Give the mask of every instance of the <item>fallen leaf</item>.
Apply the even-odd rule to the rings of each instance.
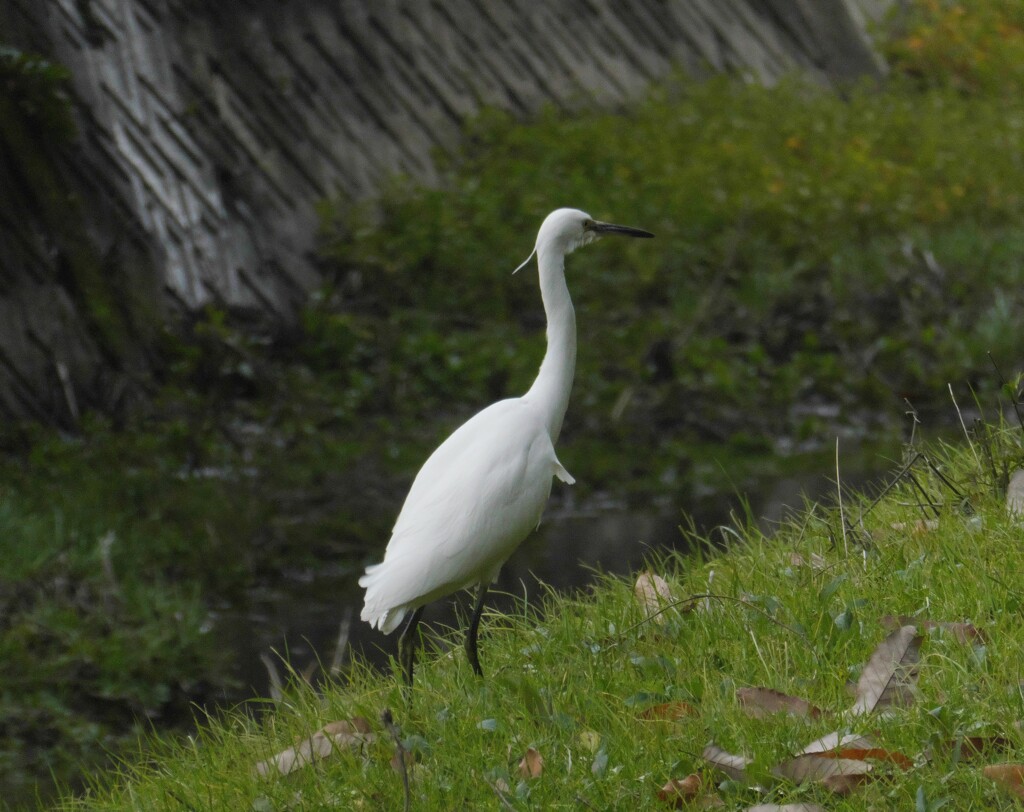
[[[668,584],[662,577],[648,571],[638,576],[634,589],[635,599],[647,618],[654,616],[662,618],[662,610],[672,603],[673,599]]]
[[[960,643],[967,645],[975,645],[987,643],[988,639],[987,633],[968,622],[930,622],[924,625],[928,629],[938,628],[949,634]]]
[[[712,743],[704,747],[703,757],[708,763],[730,778],[739,781],[746,781],[746,776],[745,770],[752,760],[742,756],[731,754]]]
[[[299,739],[295,745],[256,765],[257,774],[265,776],[276,770],[282,775],[286,775],[309,764],[327,757],[341,749],[356,748],[373,740],[374,736],[368,722],[363,717],[355,717],[350,720],[342,720],[330,723],[310,736]]]
[[[322,728],[322,732],[328,735],[336,735],[344,733],[348,733],[371,734],[371,728],[369,723],[364,717],[354,717],[350,720],[342,720],[329,723]]]
[[[1021,516],[1024,512],[1024,469],[1018,469],[1012,475],[1008,484],[1006,496],[1006,509],[1012,515]]]
[[[396,750],[390,760],[390,765],[393,770],[401,774],[403,771],[403,762],[407,771],[414,767],[417,760],[416,754],[407,750]]]
[[[519,763],[519,772],[521,777],[525,779],[536,778],[540,777],[543,771],[544,760],[540,753],[534,748],[530,746]]]
[[[901,616],[885,615],[880,620],[881,626],[891,630],[907,625],[916,625],[927,631],[938,629],[945,633],[950,635],[958,642],[967,645],[974,645],[986,643],[988,636],[983,630],[979,629],[969,622],[941,622],[901,615]]]
[[[796,716],[818,718],[822,715],[820,709],[801,699],[770,688],[760,687],[745,687],[737,689],[736,694],[737,699],[747,715],[753,718],[763,718],[776,713],[785,713]]]
[[[807,755],[838,751],[843,748],[858,749],[871,749],[876,745],[870,738],[857,734],[841,734],[838,730],[816,740],[803,749],[799,755]]]
[[[852,709],[853,714],[865,714],[892,706],[910,704],[913,698],[912,689],[918,677],[918,662],[922,638],[914,625],[906,625],[893,632],[876,648],[861,674],[857,687],[857,700]]]
[[[958,737],[931,748],[925,753],[929,761],[937,756],[935,755],[954,756],[961,761],[967,761],[982,755],[989,755],[996,752],[1003,752],[1009,749],[1012,744],[1010,739],[1000,735],[984,735]]]
[[[828,778],[839,775],[862,775],[872,770],[872,764],[862,760],[827,757],[823,754],[808,754],[795,757],[776,766],[773,770],[774,774],[798,784],[823,781]]]
[[[825,808],[817,804],[808,803],[775,804],[769,803],[765,803],[748,807],[745,812],[825,812]]]
[[[820,782],[824,787],[837,795],[844,796],[849,794],[861,786],[867,783],[875,778],[874,774],[867,772],[858,774],[837,774],[824,779]]]
[[[671,779],[657,792],[658,797],[662,802],[669,803],[676,807],[681,807],[700,794],[702,787],[701,777],[697,774],[692,774],[682,779]]]
[[[864,760],[868,759],[886,761],[893,763],[905,770],[911,769],[914,765],[914,761],[904,754],[897,751],[892,751],[881,748],[842,748],[821,753],[819,757],[852,760]]]
[[[983,774],[1009,793],[1024,800],[1024,764],[1014,763],[1005,763],[1003,764],[989,765],[983,768]]]
[[[640,718],[647,720],[666,721],[674,721],[679,719],[698,715],[697,709],[692,705],[684,701],[675,701],[657,705],[647,708],[640,713]]]

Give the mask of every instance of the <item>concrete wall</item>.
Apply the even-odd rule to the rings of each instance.
[[[99,250],[118,258],[128,243],[132,260],[155,274],[162,305],[187,310],[212,302],[287,321],[319,279],[311,253],[315,236],[314,202],[329,194],[371,195],[384,178],[399,172],[429,182],[434,178],[433,153],[457,147],[463,120],[488,105],[525,115],[547,102],[564,108],[613,107],[641,96],[650,83],[680,67],[696,75],[729,70],[766,83],[796,69],[827,83],[883,71],[865,33],[866,21],[886,7],[883,0],[551,0],[442,0],[355,2],[351,0],[0,0],[0,41],[46,54],[70,68],[80,133],[77,147],[64,161],[78,195],[86,201],[88,229]],[[88,348],[89,324],[75,325],[75,309],[45,257],[39,267],[6,269],[6,276],[32,282],[33,315],[3,322],[3,312],[28,306],[22,283],[0,293],[0,347],[19,347],[27,330],[43,334],[57,312],[68,329],[42,336],[45,351],[0,353],[0,414],[67,420],[71,401],[110,408],[111,396],[97,371],[107,361]],[[19,398],[5,397],[5,378],[21,380]],[[12,238],[3,231],[20,226],[0,220],[0,240]]]

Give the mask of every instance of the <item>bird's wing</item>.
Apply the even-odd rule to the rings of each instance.
[[[537,523],[551,487],[552,475],[569,476],[558,462],[541,416],[530,406],[514,398],[494,404],[467,421],[434,452],[417,475],[398,518],[385,554],[384,566],[397,570],[416,565],[417,588],[422,596],[443,587],[453,590],[484,574],[480,569],[500,564]]]

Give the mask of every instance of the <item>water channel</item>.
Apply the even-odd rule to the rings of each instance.
[[[653,552],[669,550],[685,551],[690,542],[680,526],[693,527],[704,536],[720,525],[734,526],[747,509],[764,532],[770,533],[787,514],[809,501],[835,502],[835,468],[818,454],[800,472],[747,477],[740,492],[710,492],[660,503],[651,509],[639,510],[612,504],[592,504],[581,510],[556,490],[540,528],[526,540],[506,564],[489,598],[488,607],[507,610],[524,597],[533,604],[547,587],[566,592],[587,588],[600,573],[624,575],[640,570]],[[358,619],[363,596],[350,565],[339,563],[338,567],[292,573],[275,583],[252,590],[245,605],[219,611],[215,631],[232,654],[234,676],[246,696],[266,695],[270,686],[265,659],[279,662],[283,656],[294,670],[303,671],[318,663],[318,669],[328,670],[339,651],[338,638],[345,639],[344,656],[357,656],[383,668],[396,647],[397,634],[386,637]],[[900,456],[898,442],[883,448],[849,445],[842,455],[841,479],[844,489],[868,490],[896,468],[892,460]],[[440,601],[428,607],[423,621],[437,630],[455,625],[457,605],[465,617],[469,598],[467,592],[458,598]]]

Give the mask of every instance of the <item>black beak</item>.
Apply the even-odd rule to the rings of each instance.
[[[627,226],[606,223],[598,221],[594,221],[589,230],[599,234],[616,234],[633,237],[644,238],[654,238],[653,234],[644,230]]]

